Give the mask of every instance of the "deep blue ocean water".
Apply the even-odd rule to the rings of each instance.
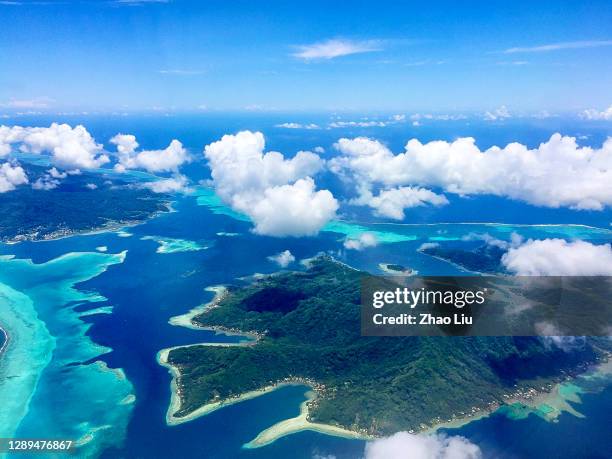
[[[492,234],[503,239],[515,230],[525,237],[579,237],[599,243],[612,241],[609,229],[610,213],[545,210],[496,198],[452,199],[452,204],[441,210],[409,212],[407,223],[440,222],[570,223],[597,225],[602,231],[567,227],[438,226],[369,225],[377,221],[359,209],[343,209],[345,218],[358,220],[368,229],[402,236],[405,240],[378,246],[361,252],[342,250],[343,233],[325,231],[315,238],[274,238],[252,235],[249,223],[211,212],[206,206],[198,206],[194,196],[177,197],[176,212],[165,214],[139,226],[124,229],[133,236],[124,238],[113,232],[67,238],[53,241],[0,246],[0,253],[44,263],[71,252],[96,252],[96,247],[107,246],[109,255],[127,251],[124,262],[111,265],[101,274],[76,286],[80,290],[94,292],[104,297],[98,303],[77,305],[79,311],[112,305],[112,314],[94,314],[81,319],[92,326],[86,332],[93,342],[112,350],[100,358],[112,368],[122,368],[136,398],[127,428],[125,441],[102,452],[104,458],[198,457],[223,458],[311,458],[316,454],[356,459],[363,451],[364,443],[307,432],[291,435],[261,449],[245,450],[240,446],[254,438],[260,431],[283,419],[297,415],[306,387],[289,387],[228,407],[179,426],[168,427],[164,421],[170,394],[170,375],[156,362],[156,353],[163,348],[206,341],[231,341],[237,338],[173,326],[167,320],[211,299],[207,286],[237,282],[240,277],[277,271],[278,267],[266,257],[288,249],[300,260],[325,251],[360,269],[376,272],[378,263],[397,263],[417,269],[421,274],[460,274],[459,268],[416,251],[423,242],[442,239],[457,240],[471,232]],[[164,147],[174,136],[182,140],[197,158],[206,143],[243,128],[262,129],[268,137],[268,147],[290,154],[322,144],[331,153],[331,144],[340,136],[373,135],[399,150],[408,138],[416,135],[423,140],[474,135],[482,147],[518,140],[532,145],[547,139],[554,130],[576,135],[589,135],[589,141],[600,142],[609,132],[587,126],[572,130],[543,123],[515,127],[447,125],[410,133],[394,127],[388,130],[293,132],[272,127],[275,123],[297,120],[287,115],[218,118],[207,116],[157,118],[147,117],[95,118],[79,119],[100,141],[120,132],[136,134],[141,144],[149,148]],[[487,457],[515,458],[530,457],[604,457],[612,449],[609,413],[612,408],[612,390],[584,395],[579,409],[585,419],[562,413],[558,423],[548,423],[534,416],[518,421],[497,414],[448,433],[463,435],[480,445]],[[209,247],[205,250],[158,254],[156,240],[142,240],[143,235],[185,239]],[[208,175],[198,160],[186,169],[194,182]],[[40,401],[39,411],[54,412],[53,400]],[[78,401],[61,409],[79,411]],[[40,125],[49,119],[18,120]],[[216,233],[239,233],[235,236],[221,236]]]

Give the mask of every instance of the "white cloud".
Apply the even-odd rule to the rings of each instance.
[[[367,205],[374,209],[377,216],[388,217],[397,220],[404,220],[404,209],[428,205],[440,206],[448,204],[447,198],[443,195],[435,193],[425,188],[413,187],[400,187],[382,191],[377,196],[373,196],[367,200]]]
[[[226,135],[220,140],[205,147],[204,153],[210,167],[214,186],[218,195],[234,209],[249,216],[255,224],[254,232],[275,236],[296,236],[313,235],[335,215],[338,205],[332,194],[327,190],[315,191],[315,182],[309,177],[320,171],[324,164],[317,154],[301,150],[292,159],[285,159],[281,153],[273,152],[264,153],[265,143],[263,134],[259,132],[242,131],[235,135]]]
[[[528,240],[517,247],[511,248],[502,258],[502,263],[507,270],[517,275],[532,276],[595,276],[599,275],[606,276],[612,275],[612,248],[611,244],[596,245],[580,240],[569,242],[562,239],[545,239],[543,240]]]
[[[139,146],[135,136],[130,134],[117,134],[108,141],[113,144],[117,146],[117,152],[121,155],[132,155]]]
[[[512,117],[509,111],[505,105],[503,105],[493,111],[487,111],[484,115],[484,120],[489,121],[501,120],[506,119]]]
[[[259,132],[242,131],[235,135],[225,135],[218,141],[206,146],[204,152],[209,164],[216,193],[234,209],[249,216],[255,224],[255,233],[277,236],[299,236],[316,234],[321,227],[335,215],[338,205],[332,194],[327,190],[315,191],[315,184],[311,177],[321,169],[324,163],[319,156],[311,152],[300,151],[292,159],[285,159],[281,153],[275,152],[264,153],[265,145],[264,135]]]
[[[331,59],[343,56],[362,53],[377,51],[381,50],[380,42],[371,40],[365,41],[357,41],[338,39],[333,39],[325,41],[297,47],[298,51],[291,55],[304,60]]]
[[[288,250],[279,253],[275,255],[267,257],[269,260],[277,263],[280,267],[285,268],[290,264],[295,261],[295,256]]]
[[[96,143],[95,140],[83,126],[79,125],[73,128],[67,124],[52,123],[50,127],[40,127],[0,126],[0,156],[7,153],[13,145],[19,145],[19,151],[37,154],[47,153],[51,155],[53,161],[57,166],[69,169],[86,169],[97,168],[109,162],[108,156],[102,153],[102,145]]]
[[[188,191],[188,179],[183,175],[179,174],[175,174],[174,176],[169,178],[148,182],[142,185],[143,187],[147,188],[156,193],[175,193],[184,192]]]
[[[28,180],[27,176],[23,168],[15,163],[13,164],[6,162],[0,165],[0,193],[2,193],[14,190],[18,185],[27,184]]]
[[[325,148],[324,148],[321,146],[317,146],[312,150],[316,153],[321,154],[325,153]]]
[[[335,216],[338,204],[330,191],[326,190],[315,191],[316,187],[313,178],[298,179],[295,183],[265,189],[262,197],[253,202],[253,208],[244,211],[253,219],[255,226],[254,231],[259,234],[282,237],[287,236],[309,236],[316,235],[321,228]]]
[[[360,127],[385,127],[390,123],[383,121],[377,121],[372,120],[368,121],[337,121],[329,123],[327,127],[334,128]]]
[[[60,181],[51,177],[49,174],[45,174],[40,177],[32,184],[32,188],[36,190],[41,190],[48,191],[56,188],[60,185]]]
[[[414,121],[424,120],[445,121],[454,121],[463,120],[467,119],[467,116],[463,114],[438,114],[426,113],[424,114],[417,113],[410,115],[410,119]]]
[[[341,138],[334,146],[342,154],[329,161],[330,169],[345,179],[360,184],[359,193],[365,197],[375,184],[387,188],[406,185],[437,186],[448,192],[464,195],[477,194],[490,194],[524,201],[534,205],[550,207],[571,207],[577,209],[600,210],[612,204],[612,138],[607,140],[601,148],[579,147],[575,138],[554,133],[548,141],[531,150],[521,143],[511,143],[503,148],[495,147],[482,151],[477,147],[473,138],[460,138],[452,142],[434,141],[423,144],[417,139],[409,140],[403,153],[395,155],[381,142],[364,137],[358,137],[353,139]]]
[[[178,172],[179,167],[190,160],[187,150],[183,146],[181,142],[175,139],[163,150],[144,150],[135,152],[139,145],[134,135],[119,134],[110,139],[110,142],[117,146],[118,162],[115,167],[118,172],[122,172],[128,169],[144,169],[151,173],[162,172]]]
[[[603,41],[585,41],[563,42],[537,46],[527,47],[516,47],[507,49],[502,52],[506,54],[540,52],[545,52],[569,49],[578,49],[608,46],[612,46],[612,40],[607,40]]]
[[[99,187],[96,184],[92,183],[88,183],[84,186],[88,189],[91,190],[95,190]]]
[[[8,102],[0,104],[0,107],[12,108],[21,109],[34,109],[47,108],[54,100],[47,97],[39,97],[41,98],[29,99],[10,99]]]
[[[426,243],[422,243],[417,250],[420,251],[421,251],[429,249],[437,248],[441,245],[439,243],[431,242],[424,242]]]
[[[50,168],[52,169],[47,170],[47,173],[53,178],[58,179],[62,179],[66,178],[68,174],[66,172],[62,172],[58,171],[55,167]]]
[[[294,129],[304,129],[309,130],[320,129],[320,126],[314,123],[303,124],[299,123],[291,122],[280,123],[274,126],[279,128]]]
[[[581,118],[589,120],[612,120],[612,105],[605,110],[601,111],[594,109],[588,109],[579,114]]]
[[[433,435],[418,435],[405,432],[399,432],[389,437],[375,440],[367,443],[365,448],[364,459],[479,459],[483,456],[480,448],[462,436],[446,436],[441,434]]]
[[[358,239],[349,238],[344,241],[344,247],[349,250],[362,250],[366,248],[378,246],[378,241],[376,237],[373,233],[366,232],[359,235]]]

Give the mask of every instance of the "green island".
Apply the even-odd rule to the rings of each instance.
[[[325,256],[310,259],[306,271],[281,273],[260,278],[248,285],[227,287],[206,307],[196,308],[187,316],[193,326],[235,332],[247,332],[256,339],[236,345],[213,345],[209,343],[177,347],[161,351],[157,359],[173,373],[173,401],[168,414],[168,423],[181,423],[239,401],[257,396],[288,384],[304,384],[312,389],[298,417],[280,423],[263,432],[245,447],[263,446],[283,435],[303,430],[312,430],[354,438],[369,438],[401,431],[426,432],[437,427],[455,425],[485,416],[503,405],[529,400],[550,392],[561,382],[607,360],[610,345],[606,340],[590,339],[575,351],[565,352],[534,337],[361,337],[360,332],[360,278],[366,274]]]
[[[83,172],[77,175],[68,175],[56,188],[47,190],[36,190],[29,187],[20,187],[10,193],[0,193],[0,238],[0,242],[11,243],[23,241],[50,240],[77,234],[108,230],[139,224],[150,218],[170,210],[170,196],[166,194],[158,194],[122,179],[114,178],[111,184],[105,174],[90,172]],[[46,169],[42,167],[23,163],[24,168],[33,183],[37,177],[44,176]]]

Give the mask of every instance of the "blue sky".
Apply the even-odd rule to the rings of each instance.
[[[514,110],[573,111],[591,107],[602,109],[612,104],[612,3],[608,1],[510,1],[349,2],[125,1],[0,1],[0,106],[4,111],[17,110],[200,110],[237,110],[254,109],[296,111],[358,110],[363,111],[408,110],[451,111],[489,110],[504,104]]]

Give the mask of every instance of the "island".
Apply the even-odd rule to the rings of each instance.
[[[251,284],[223,288],[209,307],[197,308],[189,312],[190,326],[247,333],[257,338],[235,345],[189,345],[163,350],[158,358],[173,374],[173,402],[168,414],[168,423],[179,423],[287,384],[301,384],[312,388],[299,416],[271,427],[245,446],[250,447],[262,446],[285,434],[307,429],[355,438],[368,438],[391,434],[398,431],[425,432],[439,426],[489,413],[503,404],[549,391],[570,374],[577,374],[606,356],[607,340],[587,340],[585,345],[570,351],[564,351],[536,337],[361,337],[360,332],[360,279],[366,274],[323,254],[310,260],[305,271],[287,272],[256,278]]]
[[[420,252],[433,257],[453,264],[462,270],[475,273],[494,274],[506,271],[501,263],[501,258],[506,252],[503,248],[485,243],[474,248],[458,247],[456,245],[448,246],[444,246],[437,243],[419,250]]]
[[[42,190],[24,186],[8,193],[0,193],[0,213],[3,217],[0,221],[0,242],[11,243],[28,240],[46,240],[69,236],[75,234],[115,229],[140,223],[160,213],[170,210],[170,195],[157,194],[146,188],[136,186],[125,179],[113,177],[112,181],[103,173],[85,171],[77,175],[67,175],[55,189]],[[23,164],[32,182],[45,174],[45,168],[35,165]]]

